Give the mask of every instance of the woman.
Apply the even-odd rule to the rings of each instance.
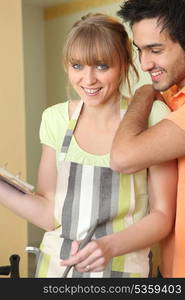
[[[76,101],[69,101],[49,107],[43,114],[40,132],[41,141],[43,148],[38,177],[38,190],[35,196],[22,196],[17,192],[10,190],[3,184],[0,189],[7,196],[6,205],[12,208],[18,213],[33,223],[47,230],[44,236],[41,246],[41,253],[36,273],[36,277],[62,277],[67,266],[73,266],[67,277],[150,277],[157,265],[152,264],[152,255],[149,247],[167,236],[173,226],[176,189],[176,163],[172,162],[151,167],[149,171],[149,207],[147,185],[147,170],[130,175],[120,174],[111,170],[109,164],[109,154],[113,138],[121,119],[124,115],[128,105],[128,100],[120,92],[120,84],[126,84],[130,86],[128,73],[131,69],[137,74],[132,59],[131,45],[124,27],[118,20],[103,14],[89,14],[75,24],[68,35],[64,51],[64,65],[71,84],[81,99]],[[167,114],[168,110],[162,102],[156,100],[150,118],[150,125],[154,124]],[[79,245],[91,228],[96,225],[91,241],[80,250]]]

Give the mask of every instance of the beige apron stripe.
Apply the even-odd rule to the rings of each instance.
[[[42,255],[41,253],[39,257],[39,261],[38,263],[35,277],[39,277],[41,278],[48,277],[48,273],[49,265],[51,258],[48,254],[44,253],[42,253]]]
[[[94,166],[89,166],[85,165],[87,166],[83,166],[82,170],[81,179],[81,186],[79,204],[78,229],[77,227],[77,237],[80,241],[84,238],[87,233],[87,232],[90,227],[91,218],[92,204],[93,183],[94,170]]]
[[[120,175],[119,173],[115,172],[113,172],[112,181],[112,185],[111,202],[111,219],[115,218],[117,216],[118,212],[118,207],[119,191]],[[113,227],[112,230],[109,232],[112,233],[113,231]],[[112,222],[111,223],[112,225]]]
[[[130,176],[130,205],[126,218],[125,216],[124,224],[125,222],[125,227],[126,227],[133,224],[134,223],[133,220],[133,215],[135,208],[135,193],[134,180],[134,176],[132,173]]]
[[[55,273],[55,277],[59,277],[58,278],[62,277],[63,273],[63,270],[59,263],[59,259],[56,259],[58,260],[52,258],[50,261],[48,271],[47,277],[50,277],[48,278],[52,277],[53,273]]]
[[[71,120],[76,120],[74,121],[78,120],[81,110],[83,106],[83,100],[80,100],[80,101],[77,106],[77,107],[72,115]]]
[[[90,272],[89,275],[90,278],[102,278],[103,276],[103,272]]]
[[[68,162],[65,163],[65,167],[63,167],[64,163],[62,161],[59,166],[57,179],[57,183],[55,199],[55,219],[59,222],[61,223],[62,216],[62,212],[65,198],[66,198],[68,187],[68,185],[69,181],[68,181],[70,170],[71,163],[70,162],[66,163]]]

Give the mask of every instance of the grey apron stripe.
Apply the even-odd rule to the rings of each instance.
[[[74,269],[72,276],[72,278],[90,278],[90,272],[79,272]]]
[[[83,166],[79,164],[75,164],[77,168],[76,169],[76,175],[74,189],[74,198],[72,208],[72,220],[70,232],[70,238],[73,240],[75,240],[77,235],[78,224],[79,220],[79,216],[80,198],[81,186],[82,172]],[[73,162],[72,164],[74,164]]]
[[[77,164],[73,163],[71,163],[69,178],[68,189],[66,197],[63,208],[62,217],[62,237],[69,237],[70,229],[69,225],[71,224],[72,220],[72,208],[74,197],[76,173],[77,169]]]
[[[75,185],[76,173],[77,165],[73,163],[71,163],[70,172],[69,178],[68,189],[66,197],[63,208],[62,217],[61,224],[62,222],[62,233],[61,237],[65,238],[61,248],[61,252],[60,255],[62,259],[67,258],[69,255],[69,251],[68,244],[67,240],[70,236],[71,227],[70,226],[72,223],[72,209],[74,197],[74,191]]]
[[[132,274],[127,272],[123,272],[121,277],[124,278],[131,278],[131,276]]]
[[[111,271],[110,276],[110,277],[115,278],[131,278],[131,273],[125,272]]]
[[[65,259],[69,258],[69,256],[71,248],[72,241],[68,239],[64,239],[61,249],[60,256],[60,258],[64,260]]]
[[[149,256],[149,273],[148,277],[152,277],[153,269],[153,254],[151,249],[149,252],[148,258]]]
[[[112,258],[111,260],[107,266],[106,267],[103,273],[103,277],[102,275],[103,278],[107,278],[111,277],[112,267]]]
[[[62,152],[66,153],[68,150],[73,134],[73,131],[70,129],[68,129],[64,138],[63,143],[61,148],[61,152]]]
[[[43,252],[40,252],[39,254],[39,258],[37,264],[35,273],[34,277],[37,278],[39,274],[40,269],[43,258],[44,255]]]
[[[117,216],[118,210],[119,189],[119,185],[120,179],[119,173],[113,172],[112,181],[112,190],[111,197],[110,212],[110,216],[111,220],[110,221],[106,223],[106,230],[107,234],[109,234],[113,233],[113,228],[112,219]],[[112,259],[104,271],[103,276],[104,278],[108,278],[111,277],[112,267],[112,261],[113,263]]]
[[[107,235],[106,228],[106,220],[110,220],[111,203],[112,179],[112,170],[109,168],[101,168],[100,182],[100,186],[99,205],[99,222],[102,223],[102,224],[98,226],[96,233],[96,238],[98,238]]]
[[[130,273],[122,272],[113,271],[112,270],[111,275],[110,277],[115,278],[125,278],[130,277],[129,274]]]
[[[63,153],[67,153],[68,149],[68,147],[66,147],[62,146],[62,151]]]
[[[81,272],[79,272],[74,269],[72,274],[72,278],[83,278],[83,273]]]
[[[99,203],[100,185],[100,168],[95,166],[94,169],[93,186],[92,204],[91,221],[91,225],[95,224],[97,220],[99,217]]]
[[[84,272],[83,274],[83,278],[90,278],[91,276],[90,277],[91,273],[89,272]]]

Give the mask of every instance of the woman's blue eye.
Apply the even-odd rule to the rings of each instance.
[[[106,70],[110,67],[106,64],[99,64],[98,66],[97,64],[97,69],[100,70]]]
[[[77,70],[81,70],[82,69],[82,65],[80,64],[73,64],[72,67]]]

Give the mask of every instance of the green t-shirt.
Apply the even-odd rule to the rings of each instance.
[[[61,150],[63,140],[68,126],[69,118],[68,108],[69,102],[66,102],[57,104],[47,108],[43,113],[42,118],[40,129],[40,140],[42,144],[45,144],[55,149],[57,154],[57,158]],[[96,165],[104,167],[109,167],[110,154],[100,155],[95,155],[87,152],[80,148],[73,135],[71,142],[68,153],[67,152],[66,160],[67,160],[83,164],[92,165]],[[164,118],[171,112],[164,102],[158,100],[154,102],[150,115],[149,120],[149,127],[154,125]]]

